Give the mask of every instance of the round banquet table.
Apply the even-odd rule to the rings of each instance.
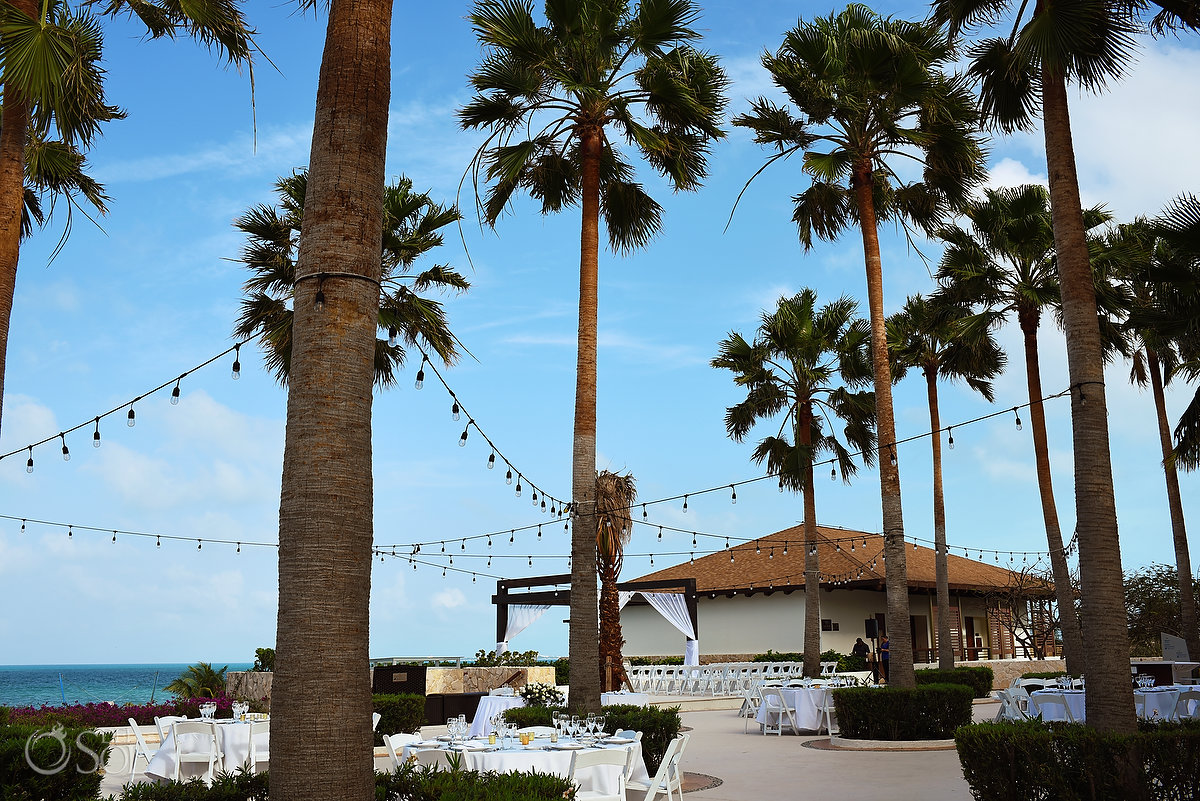
[[[1149,720],[1164,720],[1171,719],[1174,715],[1180,691],[1196,688],[1185,685],[1176,685],[1134,690],[1135,698],[1144,699],[1144,708],[1143,717]],[[1188,709],[1189,714],[1194,710]]]
[[[643,693],[620,691],[602,693],[601,701],[602,706],[615,705],[622,705],[629,704],[644,707],[648,706],[649,700],[647,693]]]
[[[539,737],[533,746],[525,747],[518,745],[509,748],[489,747],[486,741],[468,741],[465,747],[458,746],[454,749],[463,754],[463,767],[468,770],[506,772],[529,772],[550,773],[564,777],[570,773],[572,754],[576,751],[594,749],[566,748],[557,749]],[[580,791],[614,795],[618,791],[619,767],[602,765],[579,770],[576,778]],[[633,753],[633,766],[631,780],[649,782],[650,778],[646,769],[640,742],[635,742],[629,744],[607,745],[606,748],[616,748]],[[405,745],[402,755],[405,760],[431,741]],[[448,751],[444,743],[436,743],[435,747],[443,751]],[[564,740],[560,745],[575,745]]]
[[[1048,693],[1062,693],[1066,700],[1073,718],[1075,722],[1083,722],[1085,718],[1085,691],[1080,689],[1052,690],[1036,691],[1030,694],[1032,708],[1029,714],[1039,717],[1044,721],[1067,721],[1066,712],[1061,704],[1056,701],[1047,701],[1044,696]]]
[[[496,714],[510,708],[525,706],[524,700],[518,696],[487,695],[481,697],[469,731],[469,737],[485,737],[492,732],[491,720]]]
[[[218,748],[223,755],[222,770],[231,772],[248,761],[250,744],[250,727],[248,722],[224,720],[217,721],[215,726]],[[182,748],[185,753],[198,752],[207,752],[206,738],[199,734],[186,734],[181,737],[181,743],[175,743],[173,730],[168,732],[165,740],[147,766],[145,773],[155,780],[172,780],[174,776],[177,749]],[[204,775],[207,771],[207,764],[185,762],[181,769],[181,779]],[[269,733],[262,733],[256,736],[257,749],[263,754],[269,751]]]
[[[817,731],[824,725],[823,708],[827,701],[830,688],[824,687],[775,687],[789,706],[794,707],[797,726],[800,730]],[[769,712],[767,704],[761,704],[755,720],[760,724],[766,724]],[[784,712],[782,725],[791,725]]]

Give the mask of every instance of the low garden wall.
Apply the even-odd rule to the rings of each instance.
[[[527,667],[501,666],[497,667],[431,667],[427,669],[425,694],[429,695],[438,694],[458,694],[484,692],[503,686],[513,687],[515,692],[529,683],[555,684],[555,670],[553,666],[533,666]]]

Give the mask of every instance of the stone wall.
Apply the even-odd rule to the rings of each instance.
[[[426,694],[455,694],[485,692],[503,686],[509,686],[517,690],[529,683],[555,684],[555,671],[553,666],[509,667],[431,667],[426,670]]]
[[[273,680],[273,673],[248,671],[249,672],[226,672],[226,689],[227,693],[237,699],[252,701],[258,701],[265,698],[269,707]]]
[[[1003,689],[1009,687],[1012,680],[1026,673],[1044,673],[1065,672],[1065,661],[1060,658],[1055,659],[1029,660],[998,660],[964,661],[955,662],[957,667],[990,667],[993,671],[993,689]],[[936,665],[916,665],[917,669],[936,669]]]

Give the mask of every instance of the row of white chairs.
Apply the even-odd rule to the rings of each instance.
[[[619,791],[611,795],[577,789],[574,798],[578,801],[626,801],[626,790],[646,791],[644,801],[653,801],[659,795],[665,795],[668,801],[673,801],[675,794],[682,801],[682,777],[681,762],[691,735],[681,733],[669,743],[654,777],[647,781],[632,779],[634,760],[641,752],[632,748],[627,751],[616,749],[586,750],[572,754],[572,761],[568,778],[574,782],[578,769],[606,765],[620,768]],[[401,753],[405,745],[420,739],[421,735],[401,733],[383,736],[393,770],[399,770]],[[412,752],[417,764],[436,769],[447,768],[449,764],[446,751],[438,749],[425,749]],[[641,741],[643,733],[625,730],[616,732],[616,736],[632,738]],[[530,727],[519,731],[530,731],[536,735],[549,727]]]
[[[663,665],[627,666],[626,672],[633,690],[639,692],[666,695],[735,695],[744,693],[757,682],[765,680],[788,680],[801,678],[803,674],[803,662],[737,662],[733,663],[714,663],[697,666]],[[821,662],[821,675],[832,675],[837,669],[837,662]]]
[[[1039,691],[1038,704],[1033,704],[1026,685],[1018,685],[996,692],[1000,705],[995,721],[1021,721],[1041,719],[1040,704],[1053,704],[1064,711],[1066,722],[1072,723],[1076,722],[1066,697],[1062,691],[1049,690]],[[1172,711],[1161,718],[1154,714],[1155,719],[1174,721],[1189,719],[1200,720],[1200,690],[1172,690],[1163,692],[1173,697]],[[1135,709],[1138,718],[1146,718],[1144,695],[1134,694]]]

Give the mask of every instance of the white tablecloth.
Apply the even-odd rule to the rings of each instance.
[[[1045,696],[1047,692],[1053,693],[1062,692],[1070,709],[1071,714],[1075,722],[1083,722],[1085,718],[1085,690],[1058,690],[1036,691],[1030,694],[1031,702],[1031,708],[1028,713],[1032,716],[1039,716],[1044,721],[1067,721],[1066,712],[1061,704],[1056,701],[1046,701]]]
[[[566,777],[570,772],[573,750],[552,750],[539,739],[535,749],[520,747],[491,751],[464,751],[463,767],[470,770],[503,772],[534,771]],[[582,791],[606,794],[616,794],[619,771],[615,766],[596,766],[581,770],[575,777]],[[630,779],[645,782],[650,779],[645,765],[640,742],[627,745],[607,746],[628,752],[633,751],[633,770]],[[417,748],[412,745],[405,745],[402,758],[407,759]]]
[[[802,730],[818,731],[824,724],[823,708],[830,690],[824,687],[807,687],[785,688],[772,688],[778,690],[786,703],[795,708],[795,716],[798,728]],[[756,720],[760,725],[768,721],[768,707],[764,703],[759,709]],[[782,725],[791,725],[785,713],[782,718]]]
[[[649,706],[648,694],[642,693],[619,691],[602,693],[602,705],[608,705],[629,704],[644,707]]]
[[[231,773],[248,760],[250,743],[249,735],[250,727],[246,722],[219,721],[216,726],[218,749],[224,754],[223,769]],[[205,735],[193,734],[183,734],[181,744],[175,744],[173,731],[169,731],[165,740],[146,768],[146,775],[156,779],[172,780],[174,776],[176,749],[181,745],[185,753],[208,751]],[[189,763],[182,764],[181,775],[184,779],[205,774],[207,770],[207,764]],[[266,754],[269,749],[269,734],[261,733],[256,738],[258,750]]]
[[[525,706],[524,700],[518,696],[508,696],[488,695],[481,698],[468,735],[474,737],[487,736],[492,730],[490,720],[498,713],[510,708]]]

